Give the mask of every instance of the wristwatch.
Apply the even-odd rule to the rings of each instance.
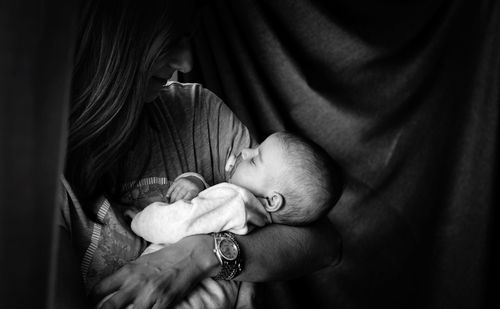
[[[241,273],[242,269],[242,265],[240,248],[237,242],[232,233],[226,232],[220,232],[218,233],[212,233],[214,240],[214,250],[213,250],[219,261],[221,266],[221,269],[217,275],[212,278],[218,280],[230,280],[234,278]]]

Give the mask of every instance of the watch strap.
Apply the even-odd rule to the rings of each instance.
[[[221,267],[220,271],[217,275],[212,278],[215,280],[231,280],[237,276],[242,272],[241,253],[240,247],[238,243],[232,233],[228,232],[222,232],[218,233],[213,233],[214,241],[214,252],[220,263]],[[232,260],[226,260],[220,252],[219,244],[223,238],[229,239],[236,245],[238,252],[236,259]]]

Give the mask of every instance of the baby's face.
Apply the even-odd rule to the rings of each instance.
[[[276,190],[277,184],[277,180],[286,176],[287,167],[285,161],[285,150],[280,139],[273,135],[266,138],[263,143],[256,147],[251,149],[247,148],[242,150],[238,156],[232,168],[230,166],[228,182],[242,187],[248,190],[257,196],[265,197],[271,192]]]

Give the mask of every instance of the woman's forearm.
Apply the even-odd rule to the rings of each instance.
[[[235,280],[255,282],[274,280],[284,280],[313,272],[334,263],[340,257],[340,237],[329,220],[325,219],[304,227],[296,227],[273,224],[244,236],[236,236],[242,251],[243,263],[243,271]]]
[[[158,302],[167,306],[177,299],[181,299],[185,297],[193,286],[207,277],[214,277],[220,270],[220,264],[214,252],[214,238],[210,235],[194,235],[182,239],[178,242],[150,254],[143,255],[136,260],[125,265],[116,272],[105,278],[95,286],[90,295],[96,304],[108,295],[114,294],[104,302],[111,308],[120,308],[130,303],[140,301],[145,306]],[[306,227],[294,227],[275,225],[269,225],[248,235],[236,237],[242,250],[243,270],[236,280],[253,282],[276,280],[282,280],[312,272],[335,262],[339,256],[339,236],[327,219]]]

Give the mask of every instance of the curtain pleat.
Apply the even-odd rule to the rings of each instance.
[[[183,80],[200,82],[220,96],[236,113],[258,138],[263,139],[269,132],[285,129],[305,135],[325,148],[343,167],[348,182],[341,200],[329,216],[343,237],[343,251],[341,264],[292,281],[264,284],[258,296],[265,308],[300,308],[481,308],[498,305],[493,283],[498,281],[499,242],[493,237],[498,230],[498,121],[500,97],[500,3],[496,1],[417,1],[396,3],[392,1],[239,1],[215,0],[209,2],[195,45],[197,64],[193,73],[182,76]]]
[[[53,296],[57,267],[57,253],[56,194],[59,184],[58,180],[63,164],[66,134],[66,123],[71,77],[72,58],[76,23],[76,1],[3,1],[0,5],[0,204],[1,273],[0,278],[1,308],[54,308]]]

